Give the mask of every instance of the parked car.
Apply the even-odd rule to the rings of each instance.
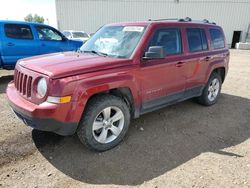
[[[50,26],[42,24],[25,22],[15,21],[0,21],[0,68],[10,69],[14,68],[17,61],[19,59],[36,55],[52,53],[57,52],[72,51],[76,50],[82,46],[83,42],[69,40],[57,30]]]
[[[20,60],[16,66],[14,80],[8,84],[7,94],[10,105],[19,118],[27,125],[40,130],[54,132],[61,135],[71,135],[76,133],[82,143],[95,150],[102,151],[110,149],[120,143],[128,130],[131,119],[166,106],[195,97],[199,103],[208,106],[215,104],[219,98],[220,92],[228,70],[229,52],[227,48],[223,31],[221,27],[206,21],[191,21],[191,19],[184,19],[173,21],[154,21],[110,24],[103,27],[81,47],[81,51],[47,55]]]
[[[70,30],[72,31],[63,31],[62,33],[69,39],[81,41],[84,43],[91,37],[85,32],[83,31],[74,31]]]

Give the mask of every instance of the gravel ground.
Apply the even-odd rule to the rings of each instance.
[[[127,136],[124,142],[112,150],[102,153],[91,152],[81,145],[76,136],[68,137],[63,137],[53,134],[33,130],[25,125],[15,117],[8,105],[5,94],[5,89],[8,82],[13,79],[13,71],[0,70],[0,181],[0,187],[126,187],[130,186],[149,187],[228,187],[250,187],[250,51],[241,51],[231,50],[230,70],[223,87],[221,97],[217,104],[211,107],[203,107],[190,100],[147,114],[132,122]]]

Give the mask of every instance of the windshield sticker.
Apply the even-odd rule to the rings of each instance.
[[[123,28],[123,32],[143,32],[144,28],[145,27],[133,26],[127,26]]]

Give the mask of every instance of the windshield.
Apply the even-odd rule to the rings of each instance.
[[[105,54],[105,56],[121,58],[129,58],[135,49],[141,38],[145,30],[145,27],[139,26],[104,26],[99,30],[82,46],[80,50],[84,52],[97,52],[97,54]]]
[[[72,32],[73,36],[73,38],[88,38],[88,35],[86,33],[82,32]]]

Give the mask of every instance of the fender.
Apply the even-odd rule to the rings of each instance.
[[[227,51],[227,52],[224,56],[223,58],[218,58],[216,61],[216,59],[210,63],[207,69],[206,73],[205,84],[207,83],[210,77],[210,76],[215,69],[221,68],[225,68],[225,77],[226,75],[228,70],[229,56],[229,51]],[[217,56],[213,57],[216,58],[216,57]]]
[[[130,91],[132,95],[134,103],[135,109],[138,109],[139,103],[139,98],[138,87],[139,87],[136,82],[133,75],[124,73],[120,74],[115,73],[118,74],[114,76],[110,75],[109,76],[105,75],[106,78],[103,77],[103,75],[99,77],[94,77],[90,79],[85,80],[81,80],[74,92],[72,101],[75,105],[72,106],[71,115],[70,120],[71,118],[74,122],[78,122],[80,121],[85,108],[90,98],[95,95],[98,94],[107,92],[113,89],[124,88],[128,88]]]

